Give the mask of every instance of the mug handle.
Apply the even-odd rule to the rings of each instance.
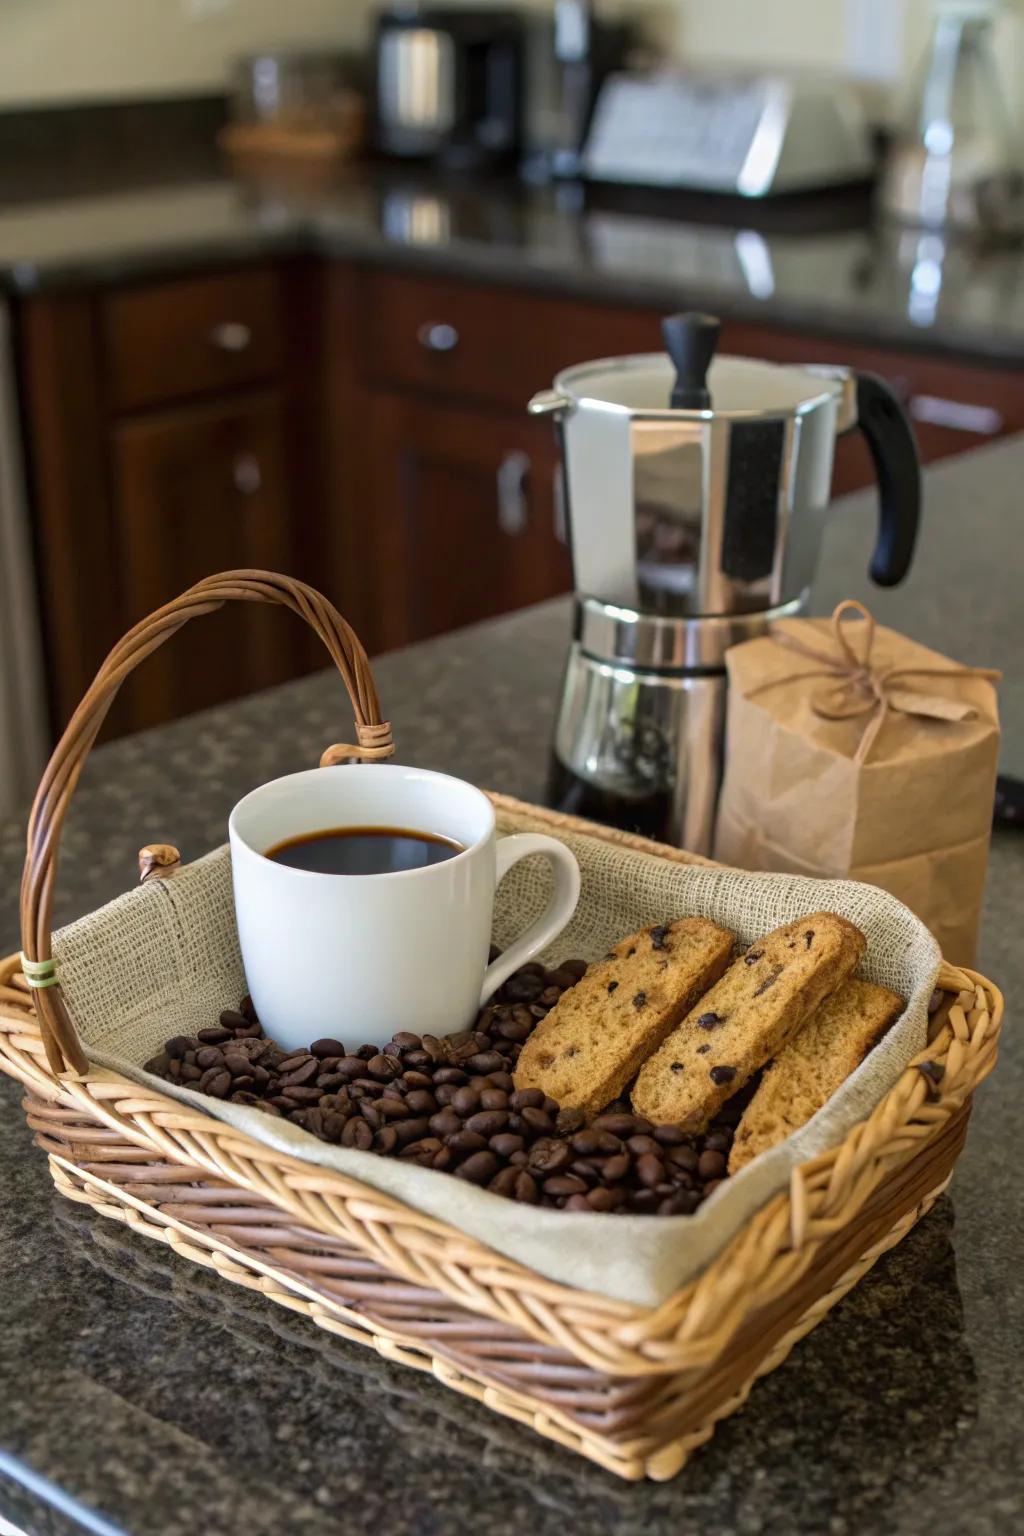
[[[523,858],[538,854],[544,855],[552,866],[555,878],[554,894],[546,909],[485,971],[480,1001],[482,1007],[514,971],[531,959],[564,929],[575,911],[579,898],[581,883],[579,866],[572,852],[557,839],[541,834],[525,833],[504,837],[496,842],[496,887],[510,869]]]

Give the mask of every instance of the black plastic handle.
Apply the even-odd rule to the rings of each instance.
[[[899,401],[887,383],[875,374],[857,373],[856,380],[858,425],[870,449],[879,488],[879,525],[877,543],[871,560],[870,573],[875,583],[883,587],[894,586],[904,579],[912,561],[919,526],[921,499],[921,471],[917,448],[910,422]]]
[[[678,409],[708,409],[711,404],[706,375],[716,348],[721,325],[717,317],[697,312],[686,312],[663,318],[661,329],[665,347],[676,369],[677,376],[668,405]]]

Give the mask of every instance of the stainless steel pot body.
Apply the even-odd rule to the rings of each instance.
[[[648,614],[681,617],[753,613],[799,600],[806,595],[817,561],[830,494],[835,437],[857,420],[845,371],[781,367],[749,359],[721,357],[712,362],[707,381],[714,409],[686,411],[667,407],[675,373],[667,356],[654,354],[603,360],[564,371],[529,407],[534,414],[553,414],[560,434],[576,591],[582,595]]]
[[[803,607],[799,600],[772,610],[726,619],[662,619],[579,598],[555,730],[549,798],[561,809],[615,824],[707,855],[711,850],[723,761],[726,705],[725,650],[732,644],[763,634],[774,619],[796,615]]]

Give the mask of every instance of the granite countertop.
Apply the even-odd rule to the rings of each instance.
[[[144,188],[8,204],[0,208],[0,289],[14,294],[117,282],[274,255],[307,253],[396,263],[416,269],[654,308],[705,305],[725,315],[865,342],[932,350],[1008,366],[1024,361],[1024,262],[1019,248],[984,249],[969,241],[872,222],[867,201],[850,209],[821,200],[822,216],[810,224],[806,203],[791,212],[694,196],[676,204],[674,218],[581,205],[578,188],[531,187],[515,182],[438,176],[380,165],[353,168],[319,191],[236,182],[225,176]]]
[[[17,1110],[20,1089],[0,1077],[0,1317],[0,1514],[25,1531],[125,1530],[135,1536],[274,1536],[283,1531],[320,1536],[375,1529],[397,1536],[591,1532],[820,1536],[999,1536],[1024,1524],[1019,1376],[1024,1312],[1024,1233],[1019,1162],[1024,1054],[1010,1022],[998,1069],[979,1092],[968,1143],[949,1195],[774,1372],[670,1485],[629,1486],[424,1378],[315,1328],[122,1227],[57,1197]],[[63,920],[126,888],[140,843],[170,838],[191,857],[222,839],[229,806],[255,782],[315,761],[324,743],[345,736],[346,709],[337,679],[324,673],[100,750],[85,771],[65,841],[57,904]],[[1024,698],[1019,595],[1024,562],[1017,526],[1024,440],[931,470],[919,564],[900,593],[875,594],[863,578],[874,518],[872,498],[859,495],[834,509],[814,609],[825,613],[840,595],[867,597],[880,617],[964,660],[1004,666],[1008,765],[1024,763]],[[374,670],[404,758],[523,796],[539,798],[569,613],[561,601],[382,658]],[[1001,832],[994,842],[979,966],[1015,1000],[1024,988],[1018,895],[1024,886],[1024,840]],[[0,828],[0,941],[14,948],[21,826]]]

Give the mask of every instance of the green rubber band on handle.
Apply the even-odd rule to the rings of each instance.
[[[20,957],[22,973],[29,987],[35,989],[44,989],[58,984],[58,978],[56,972],[56,961],[52,958],[46,960],[36,961],[30,960],[22,953]]]

